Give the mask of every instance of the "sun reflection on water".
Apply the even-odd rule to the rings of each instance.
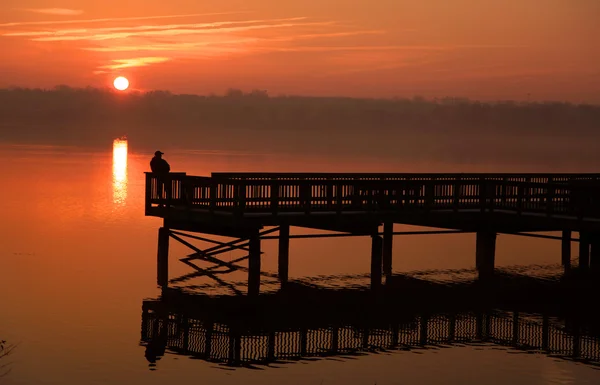
[[[113,140],[113,203],[117,205],[125,205],[127,194],[127,167],[128,145],[127,139],[123,138]]]

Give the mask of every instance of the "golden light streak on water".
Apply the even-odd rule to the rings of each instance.
[[[127,194],[127,181],[128,183],[127,170],[128,144],[127,138],[121,138],[113,140],[113,203],[116,205],[125,205]]]

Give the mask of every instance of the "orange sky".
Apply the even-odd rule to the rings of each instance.
[[[0,86],[51,87],[58,84],[107,87],[117,75],[126,75],[138,90],[165,89],[178,93],[223,93],[227,88],[266,89],[271,94],[337,95],[386,97],[422,95],[427,97],[460,96],[483,99],[554,100],[600,103],[600,0],[307,0],[297,1],[255,0],[251,2],[239,0],[174,0],[159,2],[140,0],[3,0],[0,6],[0,46],[3,52],[0,62]]]

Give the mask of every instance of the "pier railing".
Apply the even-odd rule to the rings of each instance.
[[[302,212],[306,214],[322,212],[338,213],[359,212],[385,212],[405,210],[476,210],[485,211],[506,210],[518,213],[535,213],[547,215],[562,215],[600,217],[600,174],[327,174],[323,173],[303,174],[216,173],[209,177],[190,176],[183,173],[173,173],[162,176],[146,173],[146,213],[150,216],[155,208],[172,208],[237,214],[264,213]]]

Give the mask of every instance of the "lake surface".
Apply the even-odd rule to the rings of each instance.
[[[143,300],[161,295],[156,286],[156,255],[158,219],[144,216],[144,174],[152,154],[136,152],[135,143],[129,143],[129,152],[109,146],[100,152],[68,147],[23,146],[1,145],[0,161],[3,165],[4,184],[0,195],[2,207],[0,262],[0,338],[18,346],[5,360],[11,370],[0,382],[8,384],[163,384],[168,382],[226,384],[450,384],[476,383],[497,384],[591,384],[600,381],[600,372],[591,366],[537,354],[509,354],[508,349],[485,345],[361,356],[351,360],[328,359],[280,365],[262,370],[224,368],[216,364],[167,353],[153,368],[145,358],[145,347],[140,344]],[[203,176],[216,171],[446,172],[503,171],[502,165],[461,165],[424,163],[411,164],[360,156],[330,158],[215,151],[181,151],[164,154],[174,170]],[[393,270],[398,273],[425,272],[432,276],[448,276],[445,270],[459,271],[468,276],[474,267],[474,234],[451,234],[395,237]],[[370,240],[366,238],[292,240],[290,246],[290,278],[365,274],[370,270]],[[555,241],[500,235],[498,239],[497,266],[509,269],[515,265],[555,265],[560,262],[560,242]],[[175,260],[187,252],[181,245],[171,245],[170,277],[189,273],[190,269]],[[262,269],[276,272],[276,242],[265,241]],[[528,168],[512,168],[507,171],[561,171]],[[228,279],[245,279],[243,274]],[[235,258],[226,254],[225,261]]]

